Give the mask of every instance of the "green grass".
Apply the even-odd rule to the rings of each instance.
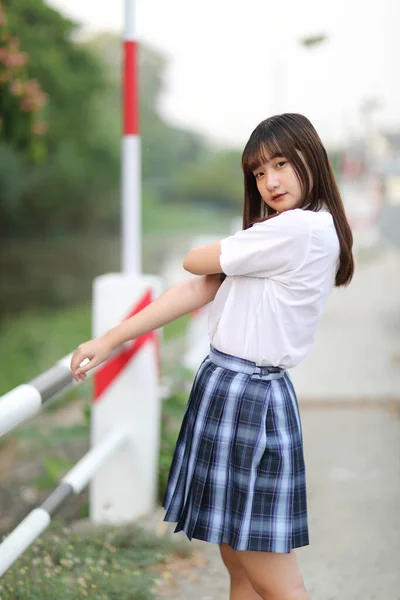
[[[188,325],[189,321],[189,315],[185,315],[166,325],[163,329],[163,341],[167,342],[177,336],[184,334]]]
[[[80,533],[73,532],[60,521],[55,520],[49,529],[28,549],[6,573],[0,581],[0,600],[81,600],[85,599],[98,600],[151,600],[155,598],[158,577],[167,557],[174,549],[179,552],[179,544],[165,537],[157,537],[133,525],[121,527],[98,527],[94,530],[84,531]]]

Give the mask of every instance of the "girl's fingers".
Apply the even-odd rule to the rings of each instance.
[[[87,356],[85,359],[80,362],[79,366],[79,370],[81,373],[85,373],[88,370],[93,366],[94,358],[92,356],[90,360]]]
[[[86,372],[84,372],[80,369],[79,369],[75,371],[72,376],[73,376],[74,380],[78,382],[80,381],[84,381],[86,378],[87,377]]]
[[[86,377],[87,372],[101,363],[106,357],[105,353],[90,342],[83,345],[78,348],[73,355],[71,361],[71,367],[72,377],[77,381],[83,381]]]
[[[80,371],[79,362],[73,357],[71,361],[71,363],[70,367],[72,376],[74,380],[78,381],[79,373]]]
[[[70,367],[72,373],[74,373],[76,369],[76,358],[75,353],[74,353],[71,360]]]
[[[95,357],[90,358],[92,359],[87,358],[81,363],[77,371],[78,375],[86,375],[87,372],[98,364],[98,362]]]
[[[71,362],[71,371],[74,373],[79,367],[84,358],[82,351],[78,349],[79,350],[76,350],[72,357]]]
[[[78,375],[82,370],[88,363],[90,359],[89,358],[84,351],[78,349],[74,354],[71,360],[71,364],[70,368],[72,373]],[[93,358],[93,355],[90,357]]]

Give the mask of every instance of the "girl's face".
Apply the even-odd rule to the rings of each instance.
[[[265,162],[253,171],[257,183],[257,187],[263,201],[270,207],[280,213],[282,212],[300,207],[303,201],[301,184],[290,162],[283,156],[266,153]],[[309,176],[310,174],[307,168]]]

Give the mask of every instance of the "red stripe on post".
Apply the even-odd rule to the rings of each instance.
[[[125,135],[134,135],[139,133],[139,105],[138,82],[138,47],[135,41],[124,41],[124,69],[123,90],[124,108],[123,106],[124,119],[123,130]]]
[[[93,402],[97,402],[100,397],[113,381],[124,369],[130,361],[148,341],[152,341],[155,345],[159,374],[161,366],[160,361],[160,347],[159,338],[154,330],[134,340],[129,348],[126,349],[110,360],[100,369],[94,374],[94,395]],[[151,303],[152,299],[151,292],[147,291],[137,306],[132,309],[129,314],[125,316],[123,320],[126,320],[139,312],[144,308]]]

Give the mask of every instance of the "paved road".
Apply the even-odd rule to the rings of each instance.
[[[335,290],[321,324],[315,347],[310,355],[293,375],[300,399],[306,453],[311,545],[298,551],[298,556],[312,600],[400,600],[400,282],[400,255],[396,251],[372,246],[367,253],[358,252],[357,273],[349,289]],[[195,550],[194,558],[172,562],[164,578],[160,578],[159,597],[177,600],[227,600],[229,596],[229,583],[216,546],[194,541],[189,546]],[[170,527],[159,523],[159,530],[171,531]]]

